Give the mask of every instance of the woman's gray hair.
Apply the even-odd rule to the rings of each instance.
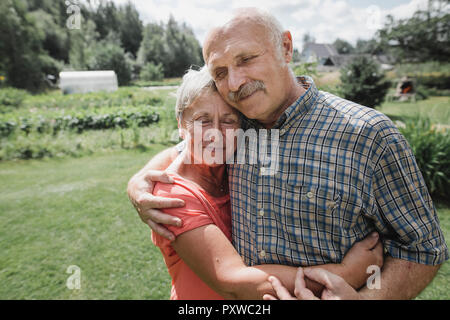
[[[181,119],[181,117],[185,109],[190,105],[203,93],[208,90],[216,91],[217,90],[214,82],[206,66],[204,66],[199,70],[189,69],[184,76],[181,84],[177,91],[177,97],[175,109],[177,120]]]

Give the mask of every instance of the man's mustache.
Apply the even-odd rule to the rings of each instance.
[[[228,93],[228,99],[233,102],[237,102],[249,96],[255,92],[259,90],[264,90],[266,89],[265,85],[262,81],[258,80],[256,80],[245,84],[240,87],[238,91],[232,91]]]

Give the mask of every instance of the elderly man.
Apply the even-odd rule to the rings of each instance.
[[[256,9],[242,9],[226,24],[211,31],[204,44],[203,56],[223,99],[243,114],[243,129],[270,129],[278,134],[276,171],[266,175],[263,163],[230,164],[228,168],[230,193],[232,204],[232,222],[233,244],[248,265],[271,263],[306,267],[314,265],[340,261],[351,246],[373,231],[379,231],[387,255],[381,274],[381,288],[375,291],[365,287],[357,292],[335,277],[326,277],[323,284],[334,293],[333,298],[398,299],[409,299],[417,296],[434,277],[439,267],[448,257],[448,252],[434,207],[412,153],[406,141],[387,117],[376,111],[324,92],[319,92],[309,77],[295,78],[288,65],[292,57],[293,49],[291,33],[283,30],[275,18]],[[158,155],[129,181],[128,194],[143,220],[156,232],[168,238],[174,238],[162,224],[179,225],[179,220],[161,213],[156,208],[183,206],[182,200],[156,198],[147,192],[153,188],[153,181],[170,182],[168,176],[154,170],[164,170],[179,152],[175,147]],[[255,146],[249,143],[244,146],[249,152]],[[317,281],[325,277],[315,276]]]

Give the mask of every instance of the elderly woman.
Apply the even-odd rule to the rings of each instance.
[[[185,142],[185,147],[171,166],[167,169],[174,182],[173,184],[156,183],[153,192],[155,196],[183,199],[186,207],[165,209],[164,212],[180,218],[183,223],[181,228],[167,226],[177,237],[172,243],[154,232],[151,239],[160,248],[172,280],[171,299],[262,299],[265,294],[275,295],[268,277],[274,274],[292,294],[294,290],[294,284],[297,268],[283,265],[262,265],[247,267],[231,243],[231,212],[225,160],[235,152],[234,135],[226,134],[226,130],[235,130],[239,128],[239,114],[222,100],[207,70],[204,68],[199,71],[191,70],[187,72],[177,93],[176,111],[180,133]],[[328,264],[321,267],[342,277],[356,288],[362,287],[367,277],[366,268],[370,265],[382,262],[382,248],[377,236],[369,237],[358,243],[347,253],[342,264]],[[320,285],[311,281],[306,285],[317,293],[321,289]]]

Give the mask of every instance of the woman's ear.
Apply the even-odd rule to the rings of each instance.
[[[181,119],[178,119],[178,129],[179,137],[184,140],[186,138],[185,129],[182,128],[181,123]]]
[[[179,133],[179,137],[183,140],[185,139],[184,129],[180,128],[178,129]]]

